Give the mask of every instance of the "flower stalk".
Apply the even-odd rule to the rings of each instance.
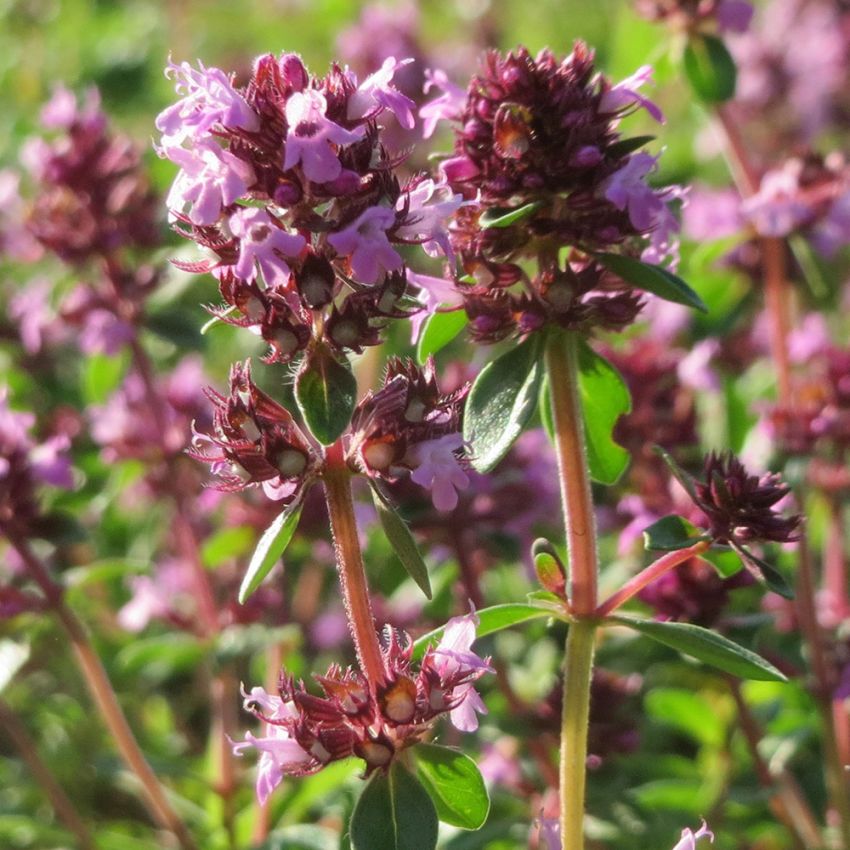
[[[548,339],[545,351],[545,363],[549,381],[560,483],[565,521],[570,571],[570,600],[573,611],[578,618],[595,614],[597,599],[597,558],[595,524],[581,410],[578,392],[577,334],[553,332]]]
[[[350,483],[351,474],[346,466],[342,441],[337,441],[326,452],[326,464],[323,480],[330,519],[337,564],[347,617],[359,663],[373,690],[384,680],[384,665],[374,621],[359,541]]]
[[[560,813],[563,850],[581,850],[584,846],[584,822],[586,767],[591,685],[596,624],[594,617],[597,605],[597,560],[595,522],[578,388],[577,334],[553,332],[548,339],[545,351],[545,363],[549,381],[558,465],[570,567],[570,603],[576,619],[570,626],[565,647],[564,683],[560,763]]]
[[[670,570],[708,550],[710,546],[710,541],[701,541],[689,547],[670,552],[658,559],[632,578],[618,591],[613,594],[597,608],[596,615],[600,617],[608,616],[648,585]]]
[[[595,620],[581,619],[573,622],[569,628],[565,651],[565,657],[560,766],[561,830],[563,850],[581,850],[584,846],[584,817],[587,749],[591,686],[596,626]]]
[[[60,587],[50,577],[48,571],[26,542],[11,527],[3,526],[3,531],[25,564],[30,575],[43,591],[50,607],[61,623],[69,637],[80,669],[90,693],[126,764],[141,783],[152,815],[160,825],[174,834],[182,850],[199,850],[188,830],[167,799],[164,789],[144,756],[124,714],[105,669],[90,640],[85,626],[62,600]]]

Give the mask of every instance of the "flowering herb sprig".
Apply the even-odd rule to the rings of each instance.
[[[470,650],[475,632],[473,616],[449,622],[443,641],[412,668],[412,642],[388,628],[379,642],[359,543],[351,490],[351,477],[364,474],[372,486],[381,522],[405,567],[430,596],[428,573],[405,523],[394,511],[383,486],[405,475],[431,491],[436,508],[449,511],[457,502],[457,490],[467,486],[461,411],[467,388],[443,395],[437,385],[433,362],[389,361],[383,387],[359,400],[348,357],[380,342],[385,323],[421,314],[431,300],[428,278],[409,275],[399,246],[420,244],[429,255],[453,255],[445,222],[465,201],[444,182],[419,174],[401,186],[393,170],[401,159],[382,144],[382,117],[391,112],[404,128],[413,126],[413,102],[392,85],[392,76],[404,63],[391,58],[361,83],[351,71],[334,66],[324,78],[311,76],[297,55],[260,56],[245,87],[240,88],[220,69],[170,65],[181,100],[159,114],[160,154],[181,167],[167,199],[175,228],[208,252],[206,260],[176,263],[187,271],[213,273],[224,304],[209,308],[216,319],[251,330],[269,345],[264,362],[294,367],[297,417],[255,384],[249,362],[232,366],[228,393],[208,392],[214,408],[212,430],[195,432],[191,455],[210,464],[222,490],[259,486],[283,511],[258,544],[239,593],[243,603],[276,563],[296,529],[307,489],[320,480],[324,486],[343,598],[359,667],[335,667],[317,678],[323,697],[283,674],[277,697],[254,687],[244,702],[265,723],[267,733],[236,745],[237,754],[254,747],[261,753],[257,792],[262,803],[284,776],[311,773],[336,760],[356,756],[366,762],[365,776],[372,776],[351,825],[356,848],[371,846],[357,836],[382,816],[373,796],[395,806],[389,786],[399,780],[427,795],[398,759],[411,745],[422,741],[439,715],[449,712],[458,727],[475,729],[474,709],[484,710],[471,683],[490,668]],[[418,761],[464,757],[429,745],[418,749]],[[472,775],[476,799],[487,802],[486,792],[476,769]]]
[[[678,187],[656,188],[647,183],[659,160],[641,149],[648,139],[622,137],[620,127],[623,118],[641,107],[661,121],[661,111],[638,90],[652,78],[648,66],[616,85],[595,70],[593,53],[580,42],[563,61],[546,49],[533,58],[524,48],[507,55],[488,54],[466,93],[443,84],[444,95],[424,110],[429,119],[446,118],[455,124],[455,153],[440,165],[448,183],[469,201],[456,214],[449,231],[464,274],[455,280],[456,297],[468,316],[472,339],[480,344],[516,339],[508,351],[488,364],[472,386],[464,415],[464,432],[475,468],[486,473],[498,464],[538,409],[557,450],[570,570],[546,541],[534,546],[535,566],[548,595],[531,602],[569,622],[565,661],[560,760],[561,834],[565,850],[583,849],[584,788],[590,689],[597,626],[616,623],[688,652],[731,673],[758,678],[783,678],[770,664],[717,635],[689,624],[659,623],[614,616],[613,611],[649,581],[710,547],[709,537],[698,534],[669,552],[600,606],[598,599],[596,534],[590,480],[613,484],[624,470],[629,455],[610,436],[618,418],[630,408],[629,392],[615,368],[586,344],[598,331],[623,329],[637,318],[644,292],[699,309],[706,309],[698,295],[668,268],[676,259],[678,223],[672,206],[685,194]],[[761,492],[745,476],[741,488],[730,490],[767,511],[778,499],[759,501]],[[724,518],[730,519],[736,508],[726,501]],[[704,510],[720,507],[706,498]],[[525,608],[517,617],[535,616]],[[724,468],[734,479],[738,471]]]

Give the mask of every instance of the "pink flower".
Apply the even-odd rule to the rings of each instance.
[[[441,437],[416,444],[410,451],[415,468],[411,475],[413,481],[423,487],[431,490],[433,503],[436,509],[443,512],[452,511],[457,505],[458,501],[457,490],[465,490],[469,485],[469,478],[459,463],[456,452],[463,448],[463,437],[459,434],[447,434]]]
[[[171,210],[182,212],[187,205],[192,207],[188,215],[192,223],[199,226],[216,224],[223,208],[230,205],[243,195],[255,177],[251,166],[213,143],[202,143],[190,150],[177,147],[164,148],[164,155],[181,167],[181,171],[176,178],[168,195],[166,203]]]
[[[288,772],[310,762],[312,758],[290,735],[287,729],[282,725],[267,723],[265,727],[265,736],[259,738],[248,732],[244,741],[233,744],[233,753],[239,757],[252,748],[260,753],[256,785],[256,793],[259,803],[263,805]],[[249,694],[243,691],[245,709],[250,710],[255,706],[271,721],[295,720],[298,716],[293,702],[284,703],[281,697],[270,695],[261,687],[254,687]]]
[[[244,281],[252,281],[256,276],[256,268],[259,268],[267,287],[285,286],[289,279],[290,269],[283,257],[296,257],[306,244],[304,237],[299,234],[291,234],[278,226],[275,219],[263,209],[251,207],[245,207],[239,209],[228,218],[231,232],[239,239],[239,256],[234,268],[235,274]]]
[[[407,275],[407,281],[420,289],[420,296],[424,308],[412,315],[410,319],[413,343],[417,342],[421,333],[424,322],[442,306],[457,308],[463,305],[463,297],[455,287],[452,281],[416,273],[408,270]]]
[[[651,66],[643,65],[634,74],[614,86],[602,95],[600,106],[600,111],[613,113],[619,112],[635,104],[646,109],[653,118],[660,123],[664,123],[664,118],[660,109],[650,100],[640,94],[637,90],[644,85],[652,81],[653,70]]]
[[[687,827],[682,831],[680,840],[671,850],[696,850],[696,845],[698,840],[703,837],[708,838],[709,842],[713,843],[714,839],[714,834],[708,829],[707,824],[703,821],[699,830],[695,833]]]
[[[413,112],[414,102],[390,83],[396,71],[400,68],[413,62],[412,58],[399,61],[393,57],[388,57],[384,61],[380,69],[366,78],[348,100],[347,117],[351,120],[372,117],[385,108],[392,112],[401,126],[407,129],[412,129],[415,123]]]
[[[346,130],[326,117],[327,103],[325,96],[314,88],[290,94],[285,107],[286,119],[289,127],[285,145],[284,170],[289,170],[300,163],[306,179],[318,183],[327,183],[339,177],[342,171],[341,163],[331,145],[348,145],[363,137],[363,128],[353,131]]]
[[[69,489],[73,488],[73,481],[70,458],[63,453],[70,447],[70,438],[63,433],[49,438],[43,443],[32,448],[29,454],[29,459],[35,477],[44,483],[54,486]]]
[[[396,214],[394,210],[380,206],[368,208],[345,228],[328,236],[328,243],[341,255],[350,257],[351,268],[354,275],[360,282],[369,284],[377,282],[382,274],[400,269],[403,263],[398,253],[392,248],[385,232],[395,224]]]
[[[719,30],[723,32],[745,33],[753,20],[754,13],[754,6],[746,0],[721,0],[715,12]]]
[[[437,69],[427,69],[425,73],[427,79],[423,89],[426,94],[433,88],[441,89],[443,93],[436,99],[422,106],[419,111],[419,115],[423,122],[422,134],[425,139],[429,138],[435,131],[437,123],[442,120],[457,120],[462,115],[466,100],[466,92],[462,88],[451,82],[444,71]]]
[[[786,236],[809,219],[812,214],[811,208],[799,197],[799,178],[802,165],[799,160],[789,160],[783,168],[768,172],[762,179],[758,193],[744,201],[741,211],[761,235],[771,237]]]
[[[452,256],[447,227],[448,219],[465,203],[462,195],[453,193],[450,187],[444,183],[437,184],[430,178],[422,181],[411,190],[400,196],[395,208],[400,212],[407,206],[407,213],[402,224],[395,230],[398,238],[415,242],[421,242],[426,253],[432,257],[442,253],[448,257]]]
[[[478,719],[475,713],[487,714],[487,709],[473,685],[474,681],[486,672],[493,672],[487,660],[481,658],[471,651],[471,647],[476,637],[476,629],[479,622],[478,615],[473,613],[450,619],[446,625],[442,638],[433,651],[434,666],[443,681],[454,679],[462,681],[452,691],[451,698],[455,705],[450,714],[451,723],[461,731],[472,732],[478,728]]]
[[[186,61],[178,65],[170,62],[165,71],[166,77],[175,79],[175,89],[182,97],[178,102],[168,107],[159,114],[155,121],[156,127],[162,132],[164,146],[179,146],[187,139],[199,139],[209,134],[216,125],[253,131],[259,129],[259,118],[243,97],[235,89],[230,78],[218,68],[206,68],[199,61],[199,69],[195,70]]]

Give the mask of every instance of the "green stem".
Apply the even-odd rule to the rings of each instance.
[[[571,609],[576,619],[570,626],[565,651],[564,684],[561,737],[560,784],[560,813],[563,850],[583,850],[587,744],[595,631],[597,623],[594,617],[597,605],[597,562],[595,522],[578,385],[578,336],[574,333],[552,332],[546,344],[545,363],[548,375],[569,560]]]
[[[571,591],[570,595],[572,610],[579,617],[593,616],[597,603],[597,563],[595,522],[585,444],[584,431],[578,392],[577,335],[573,333],[555,333],[551,334],[546,346],[545,359],[549,381],[555,434],[555,440],[568,547]]]
[[[591,686],[596,625],[593,620],[578,620],[570,625],[565,650],[565,658],[561,744],[560,781],[562,850],[584,850],[584,820],[587,744]]]

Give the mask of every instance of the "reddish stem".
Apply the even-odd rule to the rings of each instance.
[[[685,562],[691,558],[700,555],[710,547],[710,541],[701,541],[689,547],[670,552],[657,560],[628,581],[621,589],[613,594],[596,609],[595,616],[604,617],[610,614],[648,585],[670,570]]]
[[[545,351],[545,362],[548,375],[555,436],[555,440],[570,566],[570,601],[573,612],[578,617],[594,615],[597,603],[597,562],[595,521],[586,453],[583,423],[578,391],[577,338],[575,333],[552,334]]]
[[[50,577],[46,568],[31,550],[27,542],[12,529],[4,526],[3,530],[26,566],[29,574],[44,591],[51,609],[55,613],[68,635],[74,649],[78,663],[91,695],[125,762],[141,783],[148,801],[150,810],[157,822],[174,834],[183,850],[198,850],[193,838],[170,804],[158,779],[145,758],[121,708],[108,676],[89,638],[85,627],[57,593],[59,587]]]
[[[373,690],[385,680],[383,657],[379,645],[361,553],[351,490],[350,473],[345,462],[343,445],[341,439],[326,450],[326,465],[323,478],[339,577],[343,595],[348,622],[361,668]]]

